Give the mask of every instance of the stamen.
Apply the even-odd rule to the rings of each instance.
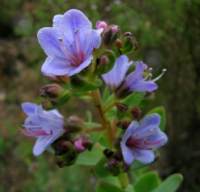
[[[164,68],[161,73],[160,75],[159,75],[155,78],[152,80],[155,82],[158,80],[166,73],[167,69]]]
[[[144,80],[150,80],[152,77],[152,73],[148,73],[146,77],[145,76]]]

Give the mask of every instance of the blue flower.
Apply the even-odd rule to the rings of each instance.
[[[26,102],[22,104],[22,108],[27,117],[23,125],[25,129],[23,129],[23,133],[27,136],[38,138],[37,139],[33,149],[33,153],[36,157],[37,156],[44,152],[47,148],[50,145],[64,133],[64,120],[62,115],[56,110],[48,110],[50,111],[43,110],[42,106],[31,103]]]
[[[44,75],[52,77],[56,76],[60,76],[64,75],[71,76],[78,73],[87,67],[91,62],[93,58],[93,50],[99,47],[101,42],[101,36],[99,31],[92,29],[92,24],[84,14],[80,11],[75,9],[71,9],[62,15],[55,15],[53,19],[53,27],[45,27],[39,30],[37,36],[40,44],[47,56],[41,70]]]
[[[145,164],[150,163],[154,161],[155,157],[153,150],[158,148],[162,146],[166,143],[168,139],[165,133],[161,131],[159,127],[160,121],[160,116],[157,114],[152,114],[145,116],[140,122],[134,121],[130,124],[122,138],[121,143],[120,142],[123,157],[126,164],[130,165],[134,160],[137,160]]]
[[[129,68],[133,63],[134,62],[129,62],[128,57],[125,55],[121,55],[116,61],[113,68],[108,72],[102,75],[102,77],[105,82],[110,88],[115,90],[116,89],[120,87],[120,90],[124,90],[142,92],[151,92],[157,89],[158,87],[154,80],[147,80],[149,79],[144,77],[144,72],[146,68],[147,70],[147,65],[140,61],[141,62],[135,62],[135,70],[129,74],[127,75]]]

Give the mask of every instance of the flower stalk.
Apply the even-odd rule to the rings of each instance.
[[[110,145],[112,146],[113,145],[114,137],[113,131],[111,126],[105,115],[102,105],[101,101],[101,97],[99,89],[94,91],[93,92],[92,90],[91,95],[93,99],[93,101],[98,112],[102,126],[107,133],[107,137]]]
[[[125,189],[128,187],[129,183],[129,178],[127,173],[121,173],[118,177],[122,188]]]

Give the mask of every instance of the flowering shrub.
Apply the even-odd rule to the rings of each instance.
[[[37,156],[43,153],[46,149],[51,148],[54,153],[57,165],[60,167],[69,166],[75,164],[89,166],[94,170],[97,182],[96,189],[97,192],[110,191],[125,191],[129,192],[133,191],[140,192],[150,191],[157,192],[172,192],[177,189],[182,180],[181,174],[174,174],[162,182],[156,172],[148,169],[151,164],[158,159],[158,154],[157,149],[166,144],[168,140],[167,136],[164,132],[165,122],[165,112],[163,107],[158,107],[150,111],[145,116],[140,107],[145,104],[145,102],[158,88],[157,82],[162,76],[166,70],[164,69],[158,77],[152,79],[152,69],[146,64],[141,61],[130,61],[127,55],[132,53],[137,47],[132,34],[129,32],[122,33],[117,25],[110,25],[103,21],[97,21],[96,26],[94,30],[90,21],[80,10],[71,9],[62,15],[53,16],[53,27],[45,27],[39,30],[38,35],[38,40],[47,57],[42,66],[41,71],[52,83],[41,87],[41,96],[50,105],[38,105],[26,102],[22,104],[22,109],[27,116],[22,132],[27,136],[34,137],[37,139],[32,153]],[[88,117],[84,119],[74,115],[67,117],[63,117],[55,107],[61,107],[72,98],[78,98],[93,103],[98,113],[98,118],[92,115],[92,111],[87,115]],[[131,175],[132,169],[135,178],[133,183]]]

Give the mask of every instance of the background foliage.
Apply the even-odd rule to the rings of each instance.
[[[93,22],[99,19],[104,19],[110,23],[118,24],[123,31],[127,30],[133,32],[139,44],[139,50],[131,57],[135,59],[142,59],[155,68],[155,74],[165,67],[168,71],[164,78],[160,81],[160,88],[156,95],[156,99],[152,98],[152,106],[158,105],[164,105],[167,110],[167,130],[170,140],[158,162],[153,165],[160,173],[163,178],[174,172],[181,172],[184,176],[184,182],[180,191],[200,192],[200,179],[199,175],[200,167],[200,144],[199,140],[200,126],[200,79],[199,75],[200,69],[199,61],[200,45],[200,0],[123,0],[84,0],[80,1],[68,0],[14,0],[10,1],[1,0],[0,13],[0,124],[0,191],[40,192],[47,191],[63,191],[74,192],[85,191],[89,192],[95,190],[90,186],[94,186],[95,178],[89,176],[90,170],[85,167],[79,167],[75,166],[62,169],[57,168],[48,153],[36,159],[31,154],[32,143],[20,134],[19,128],[24,117],[20,109],[20,102],[33,99],[37,96],[40,85],[45,81],[40,74],[40,67],[45,56],[37,43],[36,34],[40,27],[51,25],[53,15],[64,12],[71,8],[77,8],[83,10]],[[73,114],[78,110],[81,115],[86,103],[75,103],[72,100],[71,105],[66,106],[64,114]],[[146,112],[151,106],[146,106]]]

